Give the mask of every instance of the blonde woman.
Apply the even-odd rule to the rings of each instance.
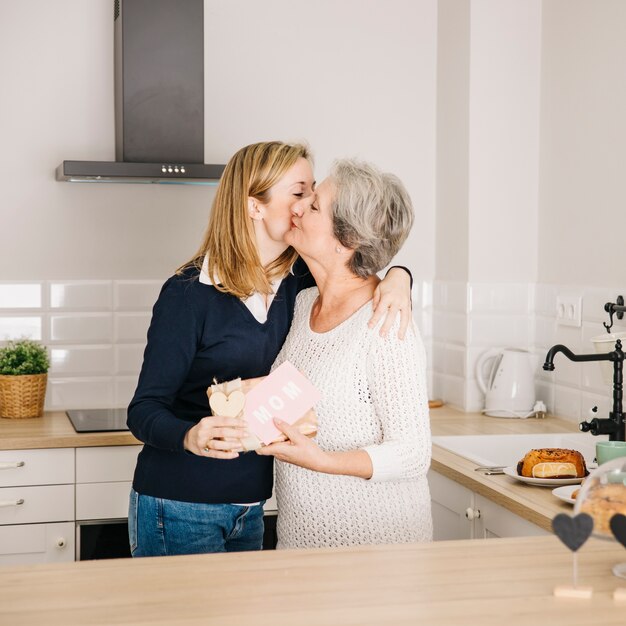
[[[130,497],[129,532],[132,555],[145,556],[261,549],[263,533],[262,504],[272,494],[272,459],[251,453],[243,454],[235,441],[245,434],[238,421],[210,413],[205,389],[214,381],[266,376],[290,328],[297,292],[315,284],[307,268],[283,239],[291,225],[291,213],[296,203],[312,194],[315,185],[307,147],[276,142],[249,145],[236,153],[227,165],[216,194],[205,238],[197,253],[165,283],[155,305],[137,389],[128,409],[128,425],[132,433],[145,444],[138,458]],[[398,269],[389,278],[389,289],[382,295],[372,324],[387,311],[390,325],[400,307],[405,327],[410,317],[409,280],[405,271]]]

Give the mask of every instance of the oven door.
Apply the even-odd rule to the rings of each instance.
[[[87,560],[131,557],[128,530],[128,519],[109,519],[107,520],[91,520],[76,522],[76,560]]]

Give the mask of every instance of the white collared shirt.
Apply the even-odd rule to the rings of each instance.
[[[259,323],[266,323],[269,309],[283,279],[279,278],[271,282],[271,285],[273,293],[269,294],[265,297],[263,294],[256,292],[247,298],[241,298],[241,300]],[[219,277],[214,275],[213,280],[208,273],[208,253],[204,258],[199,279],[202,284],[213,285],[219,282]],[[289,272],[293,273],[292,268]]]

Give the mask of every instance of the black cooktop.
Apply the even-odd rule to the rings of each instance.
[[[129,430],[126,424],[127,416],[127,408],[110,408],[106,409],[83,409],[67,410],[66,412],[77,433],[94,432],[121,431],[125,431]]]

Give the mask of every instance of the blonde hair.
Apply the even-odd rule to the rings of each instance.
[[[288,144],[274,141],[253,144],[240,149],[229,161],[221,178],[213,204],[207,229],[202,244],[193,258],[176,272],[181,273],[190,266],[201,269],[204,258],[208,253],[208,273],[212,280],[214,276],[219,277],[219,284],[214,285],[218,290],[242,298],[248,297],[254,292],[272,294],[271,281],[277,278],[286,276],[298,255],[290,246],[275,260],[266,267],[262,267],[255,241],[254,227],[248,213],[248,198],[253,197],[265,205],[270,201],[272,186],[301,158],[312,160],[308,148],[301,144]]]

